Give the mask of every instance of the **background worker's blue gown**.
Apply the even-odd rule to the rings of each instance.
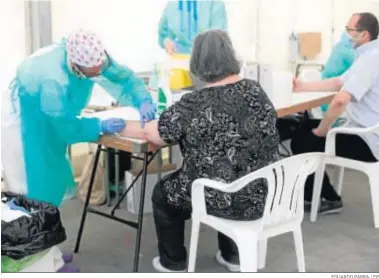
[[[25,165],[27,192],[29,198],[45,201],[59,206],[67,189],[75,185],[72,169],[66,155],[67,145],[82,142],[96,142],[99,138],[101,130],[100,121],[94,118],[82,118],[78,117],[89,102],[94,85],[94,81],[87,78],[81,79],[71,71],[68,65],[67,54],[65,48],[66,41],[62,39],[60,43],[41,49],[24,61],[18,68],[16,77],[11,87],[13,91],[13,100],[18,99],[20,104],[21,132]],[[130,105],[138,108],[141,103],[146,100],[153,101],[142,80],[136,77],[130,69],[117,63],[110,57],[110,65],[101,76],[96,78],[96,82],[114,97],[122,105]]]
[[[227,30],[228,23],[225,5],[223,1],[202,1],[180,0],[178,1],[169,1],[166,6],[159,24],[159,43],[162,48],[164,48],[164,42],[167,38],[176,44],[177,53],[190,54],[194,40],[198,34],[211,29],[218,29]]]

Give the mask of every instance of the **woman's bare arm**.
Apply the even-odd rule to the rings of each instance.
[[[125,137],[129,137],[133,138],[146,140],[157,146],[163,146],[167,145],[162,139],[159,134],[158,129],[158,120],[154,120],[146,124],[144,128],[142,129],[139,122],[129,121],[124,129],[120,134]]]

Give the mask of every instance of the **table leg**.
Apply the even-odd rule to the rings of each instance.
[[[119,169],[119,150],[115,149],[114,148],[115,160],[115,180],[116,202],[120,201],[119,200]],[[117,207],[118,209],[118,206]]]
[[[112,217],[114,215],[117,208],[126,197],[129,192],[134,186],[137,181],[141,176],[144,172],[143,170],[139,172],[131,184],[130,184],[128,188],[126,188],[126,189],[121,197],[112,210],[111,213]],[[146,170],[147,168],[147,167],[151,162],[154,158],[156,156],[157,152],[156,152],[151,155],[151,156],[147,161]],[[148,156],[150,154],[146,154],[148,158]],[[147,169],[146,172],[147,174]],[[142,187],[142,182],[141,185]]]
[[[104,154],[104,180],[106,191],[106,198],[107,198],[106,202],[108,207],[111,206],[111,196],[110,192],[109,175],[109,155],[108,148],[105,148],[106,152]]]
[[[157,178],[159,182],[160,181],[162,176],[161,170],[163,162],[162,164],[162,150],[159,150],[156,157],[157,174]]]
[[[148,155],[146,152],[144,155],[143,166],[142,175],[141,188],[139,204],[139,208],[138,223],[136,241],[135,249],[134,260],[133,272],[138,272],[139,259],[141,240],[142,231],[143,223],[144,205],[145,201],[145,194],[147,178]]]
[[[88,208],[94,182],[95,181],[96,171],[101,151],[101,145],[98,145],[98,147],[96,153],[92,171],[90,181],[86,198],[83,211],[82,214],[80,225],[76,241],[75,250],[74,248],[74,253],[78,253],[79,249],[84,226],[87,213],[87,208]]]

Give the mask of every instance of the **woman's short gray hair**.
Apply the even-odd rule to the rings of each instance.
[[[240,74],[240,64],[237,59],[235,53],[231,40],[227,32],[220,30],[210,30],[200,34],[195,38],[190,64],[190,70],[196,77],[205,82],[210,83],[216,82],[230,75],[236,74]]]

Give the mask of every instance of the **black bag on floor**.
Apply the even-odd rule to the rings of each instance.
[[[59,244],[66,240],[66,234],[60,218],[60,213],[57,207],[51,204],[28,199],[24,196],[2,191],[1,195],[3,204],[14,199],[14,204],[25,209],[30,212],[30,217],[24,216],[9,222],[2,221],[1,226],[1,255],[9,257],[14,260],[18,260],[30,255],[33,255]]]

